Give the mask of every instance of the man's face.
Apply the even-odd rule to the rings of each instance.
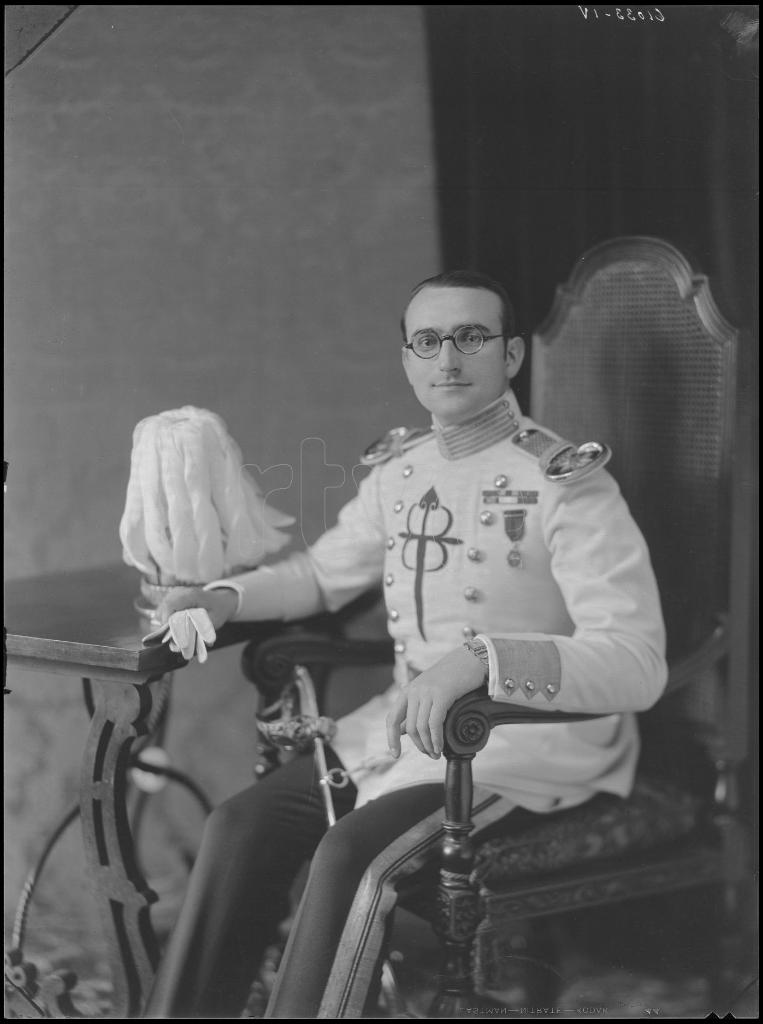
[[[505,357],[502,331],[500,299],[494,293],[480,288],[431,286],[424,288],[413,297],[405,313],[406,336],[409,342],[417,331],[433,327],[441,336],[452,335],[456,328],[463,325],[478,325],[489,335],[500,335],[485,342],[481,350],[471,355],[462,354],[449,338],[443,342],[439,355],[424,360],[408,349],[403,349],[403,365],[408,380],[421,404],[432,413],[439,423],[446,426],[464,421],[500,397],[521,366],[524,351],[522,338],[510,338]]]

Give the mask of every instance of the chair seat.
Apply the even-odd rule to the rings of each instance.
[[[514,812],[510,833],[478,841],[472,878],[482,891],[499,892],[513,885],[518,879],[549,874],[622,855],[656,848],[692,833],[699,825],[700,802],[696,797],[670,784],[639,776],[628,799],[602,792],[580,806],[543,816],[524,811]]]

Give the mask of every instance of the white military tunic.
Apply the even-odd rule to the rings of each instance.
[[[357,806],[392,789],[445,778],[445,759],[429,759],[403,737],[403,752],[398,761],[387,760],[385,719],[402,685],[476,634],[486,641],[490,660],[489,691],[494,700],[606,715],[587,722],[498,726],[473,763],[475,782],[537,811],[579,803],[600,789],[624,795],[630,791],[639,748],[634,712],[649,707],[661,694],[667,677],[660,601],[646,546],[612,477],[603,468],[565,484],[546,479],[531,445],[517,443],[536,424],[521,414],[513,394],[509,393],[462,425],[438,427],[427,438],[376,466],[340,514],[338,523],[307,550],[279,563],[233,578],[241,597],[236,619],[299,618],[324,608],[334,610],[382,581],[396,660],[395,681],[388,691],[340,720],[333,745],[359,789]],[[546,430],[538,434],[548,440],[557,436]]]

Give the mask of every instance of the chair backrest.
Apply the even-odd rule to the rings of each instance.
[[[709,638],[729,608],[729,571],[732,506],[731,501],[738,335],[717,310],[705,277],[694,273],[683,255],[662,240],[628,236],[600,244],[578,260],[568,283],[558,289],[551,313],[533,335],[531,409],[534,418],[575,442],[595,440],[607,443],[614,450],[610,468],[648,542],[660,589],[667,630],[669,663],[674,666],[690,656]],[[709,674],[705,684],[686,691],[692,717],[711,722],[719,716],[717,675]]]

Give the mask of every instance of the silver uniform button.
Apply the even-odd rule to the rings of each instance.
[[[407,478],[411,476],[413,472],[413,467],[410,465],[406,465],[403,470],[403,478]]]
[[[485,511],[480,514],[480,522],[484,525],[491,525],[494,521],[494,517],[492,512]]]
[[[399,612],[391,608],[388,613],[389,619],[394,622],[398,621],[399,617]]]
[[[395,541],[394,537],[390,536],[387,540],[386,544],[387,548],[391,550],[395,545]]]
[[[406,649],[406,644],[402,641],[396,641],[394,645],[394,651],[399,654],[404,653]]]
[[[392,586],[394,582],[394,576],[390,573],[385,576],[384,582],[386,586]]]
[[[464,589],[464,596],[467,601],[477,601],[479,597],[479,592],[476,587],[470,586]]]
[[[516,684],[514,680],[510,678],[508,678],[503,681],[502,685],[507,692],[511,692],[515,688]]]
[[[535,689],[535,685],[533,681],[531,680],[526,680],[525,685],[526,690],[530,691],[528,692],[533,692]]]
[[[404,505],[403,501],[398,501],[394,504],[393,508],[396,513],[398,513],[402,511],[404,507]]]
[[[552,695],[556,694],[558,691],[558,687],[552,684],[547,684],[545,688],[548,693]]]
[[[468,639],[472,639],[476,635],[475,630],[468,626],[464,626],[462,630],[462,635]]]
[[[482,553],[479,549],[473,548],[469,548],[467,551],[467,558],[474,562],[478,562],[482,560]]]
[[[505,474],[501,474],[495,477],[494,486],[497,488],[505,488],[508,484],[508,478]]]

